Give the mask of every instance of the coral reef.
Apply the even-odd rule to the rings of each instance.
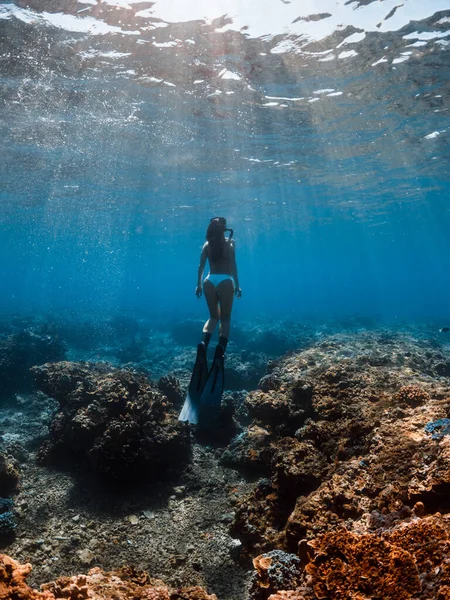
[[[41,390],[58,401],[60,408],[50,425],[50,439],[41,447],[40,459],[51,461],[66,451],[86,457],[93,471],[110,478],[121,479],[140,478],[154,478],[169,468],[181,468],[189,456],[189,434],[186,425],[179,422],[167,397],[149,382],[144,375],[128,370],[115,369],[106,364],[60,362],[47,364],[31,369]]]
[[[209,440],[177,420],[195,356],[195,342],[190,349],[177,347],[162,328],[152,329],[138,319],[102,318],[107,328],[86,354],[96,362],[62,362],[33,366],[32,373],[42,392],[21,395],[4,411],[1,420],[4,455],[0,459],[0,534],[16,532],[1,541],[10,554],[37,566],[29,581],[50,581],[40,593],[29,588],[24,597],[54,599],[111,598],[173,600],[210,600],[206,586],[225,600],[303,600],[365,598],[425,600],[450,598],[450,495],[450,383],[447,377],[449,346],[443,336],[388,330],[331,333],[325,326],[315,332],[295,326],[284,341],[277,331],[256,324],[236,332],[243,337],[240,349],[231,339],[227,361],[228,390],[223,397],[220,430]],[[116,494],[117,486],[92,486],[91,478],[73,477],[87,465],[98,475],[144,485],[132,488],[133,496]],[[45,469],[34,457],[51,417],[50,432],[37,457],[52,464],[76,465],[76,471]],[[136,361],[135,370],[96,361],[105,356]],[[116,571],[118,564],[131,564],[148,569],[167,584],[129,568]],[[295,347],[305,349],[268,362],[268,354]],[[55,339],[55,333],[31,322],[26,326],[39,335]],[[4,328],[3,335],[11,337],[24,322]],[[64,573],[82,573],[85,567],[98,566],[86,575],[62,577]],[[18,490],[18,465],[9,455],[20,461],[22,482]],[[80,350],[71,347],[69,357],[84,357]],[[248,569],[252,559],[256,571],[251,581]],[[152,481],[176,473],[176,480]],[[158,374],[158,383],[148,380],[149,373]],[[15,494],[15,506],[6,496]],[[183,327],[174,335],[184,337]]]
[[[285,547],[285,534],[283,528],[289,515],[289,508],[285,508],[269,479],[261,479],[252,492],[238,501],[235,510],[233,522],[230,527],[231,535],[243,541],[243,557],[250,556],[267,551],[275,547]]]
[[[114,599],[119,600],[217,600],[217,596],[208,594],[199,586],[174,590],[169,588],[161,581],[153,580],[145,573],[138,572],[133,568],[125,567],[117,571],[105,572],[98,568],[91,569],[87,575],[77,575],[69,577],[60,577],[54,581],[41,586],[42,592],[33,589],[27,585],[26,580],[32,569],[30,564],[22,565],[5,554],[0,554],[0,598],[23,600],[81,600],[85,599],[98,600]]]
[[[234,439],[221,458],[227,464],[255,472],[265,468],[266,479],[257,484],[250,494],[238,500],[231,533],[243,541],[245,554],[252,556],[275,547],[295,553],[301,539],[313,539],[342,525],[357,533],[370,533],[368,514],[397,512],[401,521],[416,502],[422,502],[427,514],[449,508],[446,493],[450,485],[450,439],[447,435],[447,419],[450,409],[450,389],[445,381],[436,381],[422,372],[428,354],[419,343],[415,345],[398,335],[382,338],[383,345],[367,345],[375,336],[364,335],[358,340],[337,336],[339,346],[332,338],[315,347],[272,363],[269,374],[260,382],[262,389],[250,393],[245,402],[253,422],[247,432]]]
[[[217,596],[207,594],[203,589],[197,586],[178,590],[171,590],[161,581],[152,579],[146,574],[129,567],[125,567],[117,571],[105,572],[98,568],[91,569],[87,575],[78,575],[70,577],[60,577],[56,581],[41,585],[42,590],[50,594],[49,598],[57,600],[80,600],[87,598],[94,600],[104,600],[110,598],[117,600],[217,600]]]

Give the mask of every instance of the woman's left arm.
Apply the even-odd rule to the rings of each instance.
[[[239,283],[238,273],[236,261],[235,250],[235,243],[232,239],[230,244],[231,258],[231,266],[232,276],[234,280],[236,288],[235,291],[237,298],[241,298],[242,292]]]
[[[207,257],[207,247],[208,241],[203,246],[202,251],[200,257],[200,262],[198,267],[198,271],[197,286],[195,292],[198,299],[202,296],[202,285],[203,275]]]

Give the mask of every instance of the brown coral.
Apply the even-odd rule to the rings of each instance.
[[[394,400],[400,404],[407,405],[413,407],[419,406],[426,403],[430,400],[430,395],[421,387],[417,385],[405,385],[407,386],[402,386],[394,396]]]
[[[423,597],[429,598],[434,597],[443,599],[448,597],[446,589],[450,589],[450,565],[448,559],[450,552],[450,517],[438,514],[424,519],[417,519],[410,523],[400,525],[393,530],[385,533],[383,537],[389,542],[407,551],[414,556],[421,579],[423,591]]]
[[[343,475],[336,473],[328,480],[323,482],[319,488],[307,496],[300,496],[297,500],[295,507],[288,519],[285,527],[288,548],[292,550],[297,547],[298,542],[306,536],[313,537],[328,531],[344,521],[359,518],[364,512],[361,497],[352,490],[352,473]]]

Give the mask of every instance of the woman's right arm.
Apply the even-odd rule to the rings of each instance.
[[[203,246],[202,251],[200,256],[200,260],[198,268],[198,272],[197,285],[195,292],[197,298],[200,298],[202,294],[202,285],[203,275],[207,257],[207,249],[208,241]]]

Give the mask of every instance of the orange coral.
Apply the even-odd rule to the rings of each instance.
[[[407,600],[421,589],[418,571],[413,557],[410,553],[384,541],[372,534],[362,535],[353,534],[343,529],[325,535],[311,543],[316,553],[315,559],[306,566],[306,572],[312,576],[314,592],[319,599],[332,598],[336,600],[352,597],[379,597],[385,600]]]
[[[272,564],[272,560],[269,556],[260,555],[253,559],[253,565],[257,572],[258,576],[260,579],[259,583],[260,587],[267,588],[270,586],[270,582],[267,577],[267,571]]]
[[[42,592],[35,591],[27,585],[26,579],[32,569],[30,564],[22,565],[4,554],[0,554],[0,600],[105,600],[114,598],[116,600],[217,600],[217,596],[207,594],[201,587],[184,588],[176,591],[170,590],[160,581],[153,580],[145,573],[140,573],[131,568],[124,568],[117,572],[104,572],[98,568],[91,569],[87,575],[77,575],[70,577],[60,577],[56,581],[42,585]]]
[[[102,600],[113,597],[117,600],[157,600],[170,600],[171,596],[168,589],[162,585],[151,585],[149,577],[143,577],[141,580],[122,578],[123,572],[104,572],[98,568],[93,568],[86,575],[78,575],[70,577],[62,577],[53,582],[43,585],[42,588],[52,593],[51,598],[73,600]]]
[[[19,600],[54,600],[54,596],[46,592],[41,593],[34,590],[26,584],[26,579],[32,569],[30,564],[21,565],[17,562],[6,555],[0,553],[0,600],[9,600],[13,598]]]
[[[289,590],[285,591],[281,591],[275,594],[270,595],[268,599],[269,600],[306,600],[304,596],[297,592],[293,590]]]
[[[278,550],[274,550],[266,554],[256,557],[253,561],[256,572],[250,588],[250,594],[252,598],[263,599],[267,598],[271,594],[278,593],[279,589],[292,590],[297,589],[302,580],[301,560],[295,555]]]
[[[421,574],[422,586],[426,592],[429,588],[429,593],[425,593],[423,597],[450,598],[446,590],[450,589],[450,565],[447,560],[450,553],[450,519],[446,516],[436,515],[422,519],[418,519],[412,523],[398,527],[391,532],[387,532],[383,535],[387,541],[409,552],[414,556],[418,569]]]

